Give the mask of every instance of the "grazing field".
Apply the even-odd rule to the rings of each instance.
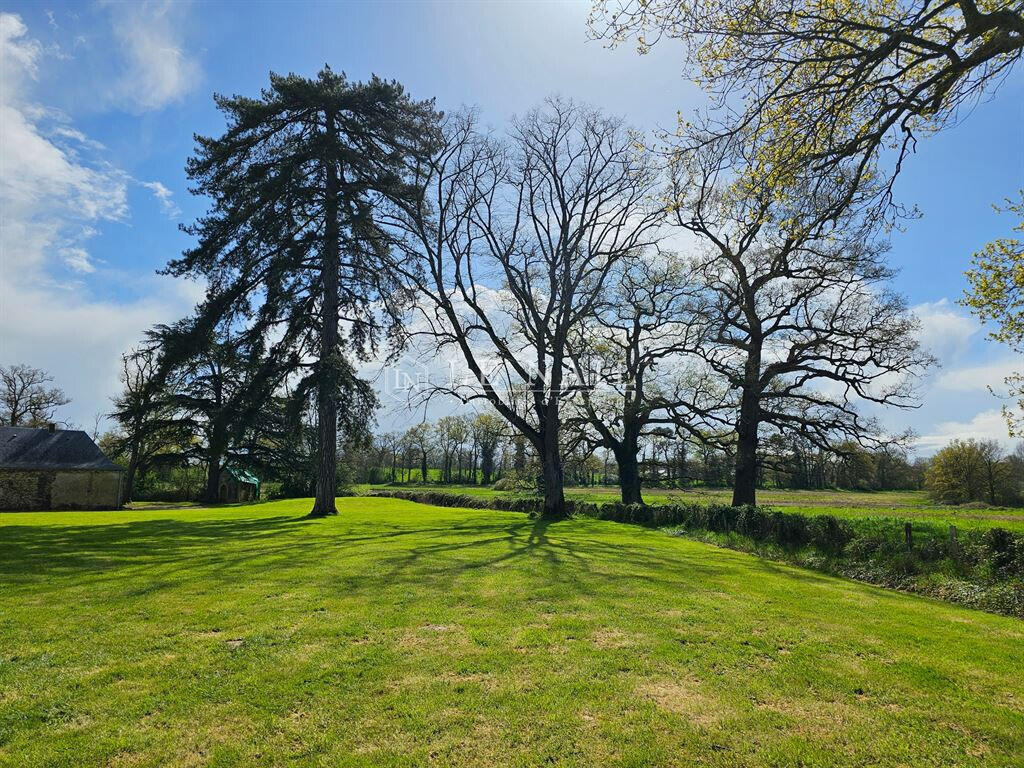
[[[933,504],[922,491],[891,491],[869,492],[840,491],[760,490],[757,503],[783,510],[813,515],[828,514],[843,518],[890,517],[912,521],[917,519],[966,528],[1001,527],[1024,532],[1024,509],[995,507],[987,508],[938,506]],[[644,501],[649,504],[684,502],[731,503],[732,491],[725,488],[697,488],[690,490],[668,489],[644,489]],[[517,495],[487,487],[464,485],[407,485],[385,486],[364,485],[356,487],[358,491],[367,491],[374,488],[425,489],[476,496]],[[567,498],[594,503],[619,501],[619,488],[610,486],[568,488],[566,492]]]
[[[527,766],[1024,765],[1024,622],[804,571],[635,526],[583,519],[546,523],[513,513],[439,508],[388,499],[339,499],[340,517],[303,521],[309,499],[207,509],[0,514],[0,766],[406,766]]]

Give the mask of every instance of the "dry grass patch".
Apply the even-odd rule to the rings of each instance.
[[[634,636],[631,635],[614,628],[601,628],[592,633],[590,637],[591,643],[596,647],[604,649],[621,649],[633,646],[637,642]]]
[[[661,680],[648,682],[638,687],[638,693],[645,698],[652,700],[660,709],[679,715],[697,726],[708,727],[719,725],[732,711],[717,697],[703,691],[701,682],[695,678],[686,678],[679,680]]]

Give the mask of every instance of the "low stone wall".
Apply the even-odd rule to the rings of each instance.
[[[122,475],[120,471],[81,470],[77,471],[51,470],[20,470],[0,469],[0,510],[100,509],[112,509],[121,506]]]

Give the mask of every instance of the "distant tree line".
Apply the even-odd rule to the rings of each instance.
[[[1006,453],[996,440],[953,440],[926,463],[925,486],[932,500],[948,504],[963,504],[975,502],[992,505],[1012,506],[1024,504],[1024,443],[1019,443],[1013,452]]]
[[[970,501],[990,501],[994,504],[1016,504],[1024,482],[1024,445],[1008,456],[994,443],[954,442],[934,458],[911,458],[903,448],[890,446],[870,450],[851,442],[827,451],[795,438],[774,438],[765,445],[772,457],[761,462],[757,480],[759,488],[816,490],[833,489],[862,491],[927,490],[937,502],[958,504]],[[536,452],[493,413],[444,417],[432,423],[422,422],[405,431],[376,434],[368,444],[350,453],[349,477],[356,482],[376,484],[485,485],[498,484],[498,488],[532,490],[538,488],[541,469]],[[645,488],[731,487],[734,470],[734,458],[715,442],[664,430],[641,439],[636,470]],[[568,486],[619,485],[619,469],[612,448],[589,447],[586,440],[576,440],[576,449],[565,456],[565,478]],[[983,462],[966,464],[979,467],[975,472],[946,469],[952,455],[962,459],[964,446],[979,446],[983,455],[996,458],[996,494],[987,493],[992,488],[981,481]],[[969,479],[962,489],[954,479],[945,491],[940,490],[938,478],[942,472]]]

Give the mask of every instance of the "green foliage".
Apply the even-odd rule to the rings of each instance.
[[[854,188],[878,176],[868,161],[886,152],[891,154],[888,172],[876,186],[883,203],[890,202],[893,180],[916,145],[916,139],[955,123],[963,110],[997,89],[1020,59],[1024,43],[1024,7],[1018,0],[964,0],[940,4],[899,0],[666,0],[596,0],[590,28],[615,44],[632,38],[643,53],[662,40],[678,39],[685,54],[684,71],[712,95],[710,116],[704,119],[716,131],[742,141],[751,159],[751,178],[798,179],[826,185],[838,177]]]
[[[931,461],[925,475],[925,487],[932,499],[943,503],[960,504],[977,501],[983,501],[989,504],[1012,504],[1020,499],[1020,478],[1015,476],[1011,463],[1003,457],[1002,450],[996,441],[969,440],[955,440],[936,454]]]
[[[981,320],[994,326],[989,335],[993,340],[1008,345],[1018,354],[1024,354],[1024,240],[1016,238],[1000,238],[986,245],[983,250],[973,256],[971,268],[966,273],[969,285],[962,302]],[[1024,373],[1010,375],[1004,382],[1009,388],[1010,397],[1017,398],[1015,409],[1003,408],[1011,436],[1024,435]],[[1017,203],[1007,199],[1007,209],[1022,219],[1014,228],[1015,232],[1024,233],[1024,188]]]

